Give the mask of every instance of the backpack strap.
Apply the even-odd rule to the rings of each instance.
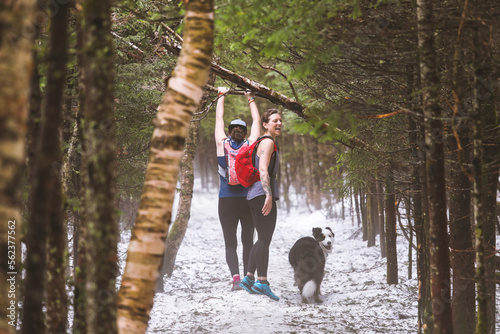
[[[226,142],[228,139],[229,138],[224,138],[223,140],[222,138],[222,142],[224,153],[224,157],[226,162],[226,166],[224,169],[219,163],[218,166],[218,174],[223,178],[227,180],[228,174],[228,153],[226,147]]]

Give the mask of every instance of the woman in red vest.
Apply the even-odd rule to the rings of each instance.
[[[228,89],[224,87],[219,87],[219,97],[216,110],[215,133],[215,138],[220,179],[219,201],[218,205],[219,217],[224,236],[226,261],[230,270],[233,282],[232,291],[240,290],[240,279],[239,264],[237,252],[237,232],[238,222],[241,222],[241,239],[243,247],[243,262],[244,272],[248,272],[247,266],[253,243],[254,226],[249,206],[246,199],[248,190],[238,183],[234,169],[234,159],[240,148],[255,141],[260,136],[260,117],[253,94],[248,92],[244,94],[247,97],[252,118],[250,137],[246,141],[247,130],[246,123],[240,119],[233,120],[228,127],[229,136],[226,135],[224,123],[224,102]]]

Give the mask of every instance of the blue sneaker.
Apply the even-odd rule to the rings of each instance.
[[[257,280],[252,287],[252,290],[256,293],[262,294],[267,296],[276,301],[280,300],[279,299],[271,290],[269,284],[262,283],[258,280]]]
[[[256,281],[251,279],[247,276],[245,276],[243,280],[242,279],[239,285],[242,288],[246,291],[252,294],[256,294],[255,293],[252,289],[253,286],[255,282]]]

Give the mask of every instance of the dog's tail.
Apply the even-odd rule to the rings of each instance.
[[[305,298],[309,298],[313,297],[317,288],[317,285],[315,281],[313,280],[309,280],[304,286],[302,289],[302,296]]]

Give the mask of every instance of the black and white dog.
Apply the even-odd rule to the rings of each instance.
[[[304,237],[300,239],[294,244],[289,253],[289,261],[294,270],[295,285],[297,285],[301,294],[303,303],[308,303],[309,299],[313,297],[315,302],[321,303],[320,292],[320,288],[324,275],[324,269],[327,255],[331,253],[334,234],[330,228],[326,227],[324,230],[317,228],[312,228],[313,237]]]

